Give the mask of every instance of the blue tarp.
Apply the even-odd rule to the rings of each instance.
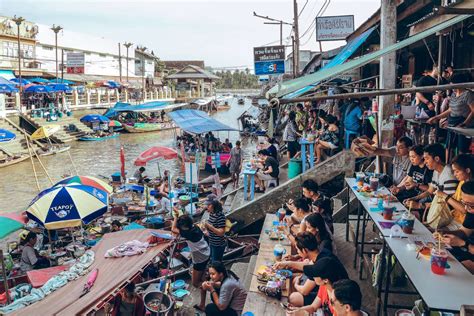
[[[16,135],[10,131],[4,129],[0,129],[0,142],[7,142],[12,140],[16,138]]]
[[[39,77],[34,77],[36,78],[31,78],[27,79],[31,82],[36,83],[49,83],[51,82],[47,79]]]
[[[344,63],[367,39],[377,27],[374,26],[363,33],[348,43],[346,45],[331,61],[319,70],[320,71],[324,69],[328,69],[333,67]],[[314,84],[307,86],[289,94],[286,95],[282,98],[286,99],[290,99],[295,98],[309,91],[319,84],[321,82],[315,82]]]
[[[196,110],[179,110],[172,112],[168,113],[168,116],[182,129],[189,133],[198,134],[206,133],[212,131],[235,131],[237,130],[216,120],[212,118],[206,113],[202,111]]]
[[[30,86],[25,89],[24,92],[27,93],[51,93],[54,91],[49,86],[37,85],[33,85],[35,86]]]
[[[15,75],[14,75],[12,70],[0,70],[0,77],[5,78],[3,79],[9,80],[15,78]]]
[[[104,115],[110,118],[117,116],[121,112],[151,112],[164,110],[183,105],[174,104],[168,101],[153,101],[142,104],[136,105],[132,105],[128,103],[117,102],[114,107],[108,110]]]

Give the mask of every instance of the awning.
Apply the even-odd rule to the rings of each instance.
[[[121,112],[155,112],[163,110],[168,110],[178,108],[183,106],[187,103],[174,103],[167,101],[154,101],[136,105],[132,105],[128,103],[117,102],[114,107],[108,110],[104,115],[109,118],[117,116]]]
[[[209,115],[202,111],[196,110],[179,110],[167,114],[180,128],[189,133],[200,134],[209,132],[214,131],[237,131],[236,129],[222,123],[210,117]]]
[[[16,78],[12,70],[0,70],[0,77],[2,77],[7,80],[9,80],[15,78]]]
[[[320,69],[317,73],[322,70],[331,68],[338,65],[342,64],[363,44],[376,28],[375,26],[374,26],[357,37],[348,43],[346,45],[329,63]],[[305,87],[287,95],[283,98],[288,99],[295,98],[309,91],[319,84],[321,82],[317,82]]]
[[[268,94],[278,97],[284,96],[306,87],[330,78],[349,70],[363,66],[389,53],[396,51],[412,44],[429,36],[445,29],[450,26],[460,22],[471,16],[469,15],[460,15],[429,29],[390,46],[366,55],[343,64],[321,70],[313,74],[287,81],[280,84],[269,90]]]

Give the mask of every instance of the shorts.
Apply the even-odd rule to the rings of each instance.
[[[337,146],[332,143],[328,142],[327,144],[330,149],[334,149],[339,147]]]
[[[303,296],[304,300],[304,306],[307,306],[312,304],[316,298],[317,297],[317,293],[315,292],[311,292],[307,295]]]
[[[297,141],[288,141],[287,144],[287,149],[289,153],[290,157],[290,158],[294,157],[299,150],[299,146],[300,147]]]
[[[276,179],[277,178],[273,177],[269,174],[265,174],[261,171],[259,171],[257,172],[257,176],[260,180],[265,181],[267,181]]]
[[[203,271],[206,270],[208,264],[210,259],[210,257],[208,257],[208,259],[203,262],[199,263],[193,263],[193,270],[199,271]]]
[[[457,148],[458,152],[461,153],[468,153],[471,142],[471,139],[470,139],[463,135],[458,134],[452,130],[448,130],[447,141],[446,140],[447,146],[447,147],[453,149]]]

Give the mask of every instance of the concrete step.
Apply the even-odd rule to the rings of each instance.
[[[242,281],[245,279],[248,268],[249,263],[239,262],[232,264],[231,270],[238,276],[241,281]]]

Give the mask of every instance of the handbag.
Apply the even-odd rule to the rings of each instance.
[[[449,207],[445,200],[441,199],[437,196],[435,196],[432,202],[428,212],[425,213],[424,223],[434,229],[442,228],[450,224],[453,218]]]

